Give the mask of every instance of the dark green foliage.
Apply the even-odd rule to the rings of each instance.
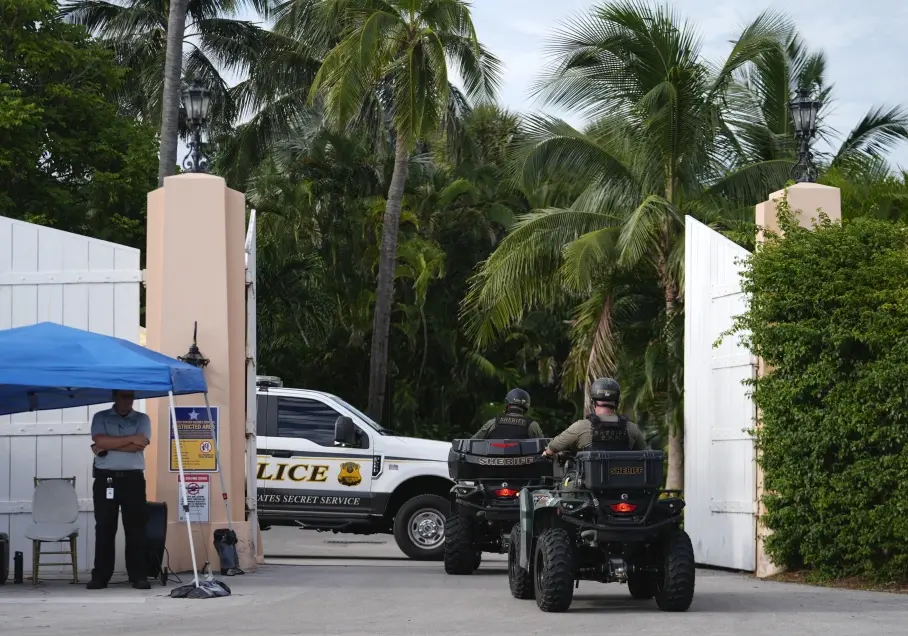
[[[908,410],[908,230],[902,225],[864,217],[842,225],[821,215],[814,232],[796,225],[786,203],[780,207],[780,226],[786,238],[771,237],[749,260],[742,287],[751,299],[748,312],[736,320],[735,331],[751,331],[745,340],[771,371],[755,381],[754,399],[762,414],[762,426],[756,432],[765,474],[767,526],[773,530],[766,547],[775,562],[792,567],[810,567],[822,578],[863,575],[885,580],[908,579]]]
[[[58,3],[48,0],[0,0],[0,189],[0,214],[137,247],[144,247],[146,196],[155,184],[153,172],[157,161],[154,129],[118,113],[115,93],[126,71],[117,65],[112,54],[88,36],[83,27],[65,24],[57,17]]]

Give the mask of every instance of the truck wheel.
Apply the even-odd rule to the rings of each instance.
[[[648,600],[653,598],[656,593],[656,578],[651,573],[645,572],[628,573],[627,586],[632,598],[640,600]]]
[[[482,552],[477,550],[474,554],[473,564],[473,568],[474,570],[479,568],[482,560]]]
[[[691,605],[694,593],[695,583],[695,560],[691,541],[686,532],[680,529],[675,529],[664,538],[663,545],[663,566],[664,570],[661,576],[657,577],[655,596],[657,605],[662,611],[679,612],[686,611]]]
[[[447,574],[460,575],[472,574],[475,568],[476,553],[473,548],[473,519],[456,512],[452,512],[445,518],[444,531],[444,566]]]
[[[534,560],[535,597],[538,607],[545,612],[565,612],[572,603],[575,569],[574,547],[570,536],[564,528],[554,528],[545,531],[539,538]]]
[[[395,516],[393,530],[397,546],[410,558],[416,560],[441,560],[444,556],[445,517],[450,513],[450,502],[443,497],[431,494],[422,494],[411,498],[402,505]]]
[[[521,538],[519,524],[515,524],[511,531],[510,538],[510,543],[508,553],[508,573],[510,590],[513,597],[522,600],[533,599],[534,593],[532,570],[532,558],[530,561],[531,571],[528,572],[519,566],[519,549]]]

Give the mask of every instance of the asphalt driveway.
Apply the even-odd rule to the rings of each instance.
[[[659,634],[709,636],[896,636],[908,632],[908,596],[758,581],[747,576],[700,569],[692,609],[679,615],[660,612],[653,601],[633,601],[624,586],[581,582],[571,609],[566,614],[545,614],[538,610],[534,601],[518,601],[509,595],[505,562],[499,558],[487,559],[473,576],[446,576],[441,565],[398,559],[383,538],[359,545],[339,536],[297,532],[282,548],[284,554],[256,572],[240,577],[224,577],[235,593],[229,598],[206,600],[172,600],[159,585],[142,593],[122,584],[103,591],[89,591],[62,583],[49,583],[36,590],[29,585],[0,586],[0,633],[21,636],[65,634],[69,636],[191,634],[244,635],[295,635],[392,634],[397,635],[466,634]]]

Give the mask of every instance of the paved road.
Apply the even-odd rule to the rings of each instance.
[[[95,636],[99,633],[138,636],[169,634],[267,635],[344,635],[509,634],[659,634],[709,636],[895,636],[904,633],[908,618],[908,596],[839,590],[757,581],[745,576],[700,570],[693,607],[685,614],[659,613],[653,601],[633,601],[623,586],[582,582],[568,614],[543,614],[532,601],[515,600],[508,593],[505,562],[488,560],[472,577],[447,577],[439,563],[421,563],[393,558],[393,544],[324,543],[333,540],[377,540],[373,537],[352,537],[291,531],[271,536],[271,545],[307,558],[275,560],[296,565],[269,564],[253,575],[223,579],[235,589],[232,597],[202,601],[170,599],[159,586],[142,593],[120,585],[98,593],[51,583],[41,592],[26,586],[0,586],[0,633],[21,636],[50,635]],[[343,553],[336,558],[325,558],[330,551]]]

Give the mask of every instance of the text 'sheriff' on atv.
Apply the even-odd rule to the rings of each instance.
[[[456,483],[450,492],[451,510],[445,521],[444,563],[447,574],[470,574],[479,566],[482,552],[503,554],[507,551],[511,529],[519,520],[518,496],[521,490],[554,486],[554,464],[541,455],[549,439],[527,439],[457,439],[452,442],[448,460],[450,477]]]
[[[662,611],[686,611],[692,602],[695,584],[695,561],[690,538],[680,526],[684,504],[679,491],[662,490],[664,453],[660,451],[580,451],[573,457],[558,455],[557,485],[550,489],[522,490],[519,496],[520,521],[512,530],[509,554],[509,583],[512,596],[521,599],[535,598],[539,609],[548,612],[564,612],[571,606],[574,590],[580,580],[627,583],[632,598],[654,599]]]

